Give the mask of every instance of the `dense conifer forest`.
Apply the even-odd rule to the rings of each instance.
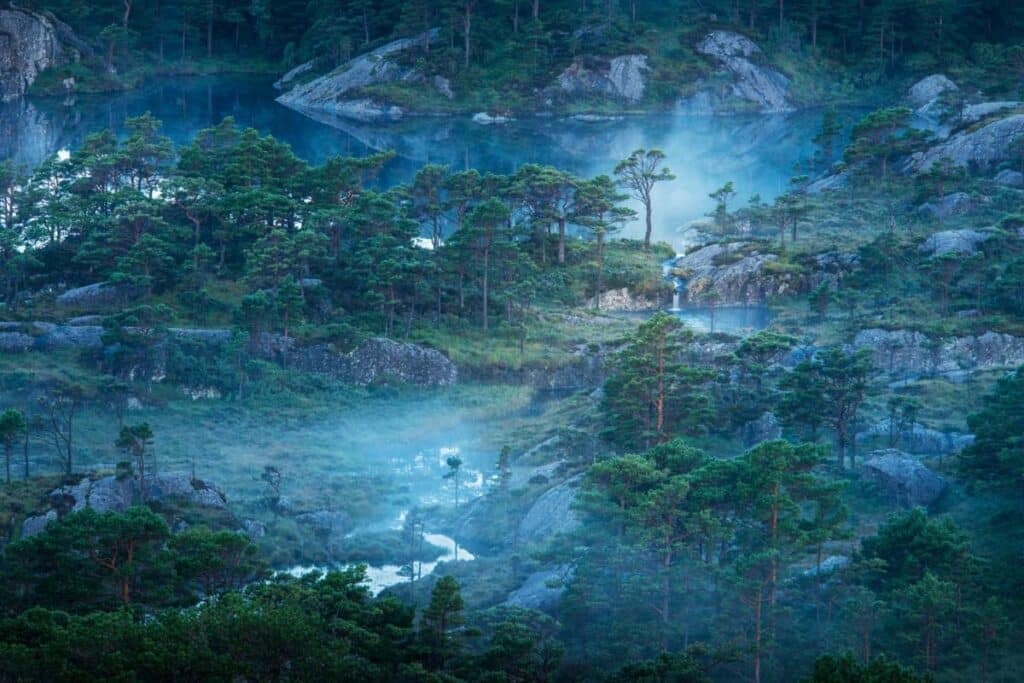
[[[0,1],[0,191],[0,681],[507,681],[915,683],[1020,680],[1024,532],[1024,6],[992,0],[374,1],[278,0]],[[215,105],[213,92],[240,82],[257,94],[259,110],[236,94]]]

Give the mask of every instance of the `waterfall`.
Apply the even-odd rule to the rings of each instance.
[[[673,297],[673,301],[671,310],[676,311],[680,310],[680,292],[678,288],[674,290]]]

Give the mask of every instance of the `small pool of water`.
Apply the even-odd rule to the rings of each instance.
[[[417,562],[414,567],[417,577],[429,576],[440,563],[452,561],[473,561],[476,557],[467,550],[459,546],[455,540],[446,535],[434,533],[424,533],[424,540],[429,544],[442,548],[445,552],[434,561],[426,562]],[[387,588],[410,580],[408,566],[390,564],[377,567],[367,566],[367,584],[372,594],[376,595]],[[285,573],[299,578],[314,571],[324,573],[333,569],[343,569],[355,566],[354,563],[334,566],[324,566],[302,565],[289,568]]]
[[[693,330],[705,333],[723,333],[740,336],[748,336],[768,327],[773,317],[771,311],[765,306],[720,306],[715,308],[703,307],[682,307],[669,310]]]

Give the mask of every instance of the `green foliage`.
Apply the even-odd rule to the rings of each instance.
[[[922,674],[882,657],[873,658],[866,664],[858,663],[851,653],[847,652],[842,655],[824,655],[815,662],[813,675],[805,679],[805,683],[929,683],[933,680],[930,674]]]
[[[982,410],[968,417],[968,422],[976,439],[961,453],[962,470],[971,478],[998,486],[1019,490],[1024,476],[1024,404],[1024,369],[1019,368],[1013,373],[999,380],[992,393],[984,397]]]

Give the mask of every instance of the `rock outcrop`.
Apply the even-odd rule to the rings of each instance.
[[[965,215],[974,209],[976,204],[970,195],[965,192],[955,192],[946,195],[940,199],[925,203],[918,208],[918,211],[936,218],[947,218],[952,216]]]
[[[680,102],[680,110],[686,113],[705,114],[748,112],[776,113],[792,111],[794,107],[789,96],[789,79],[779,71],[763,64],[764,56],[760,48],[747,37],[728,31],[712,31],[697,46],[697,51],[717,63],[721,68],[728,81],[725,87],[715,87],[708,78],[698,84],[694,94]]]
[[[596,308],[604,312],[635,312],[651,310],[657,308],[657,303],[645,297],[632,294],[626,287],[602,292],[599,302],[596,296],[589,299],[587,303],[587,308]]]
[[[41,72],[66,60],[70,56],[61,41],[57,25],[51,18],[43,14],[13,7],[8,9],[0,9],[0,101],[13,100],[25,94]]]
[[[420,386],[444,386],[453,384],[457,381],[458,373],[456,366],[443,354],[439,351],[414,344],[399,342],[384,338],[372,338],[349,354],[341,354],[324,344],[289,349],[282,359],[289,367],[303,371],[325,374],[348,384],[365,385],[393,381]]]
[[[974,441],[973,435],[956,432],[942,432],[916,422],[908,425],[894,424],[887,418],[872,425],[855,436],[858,442],[886,439],[895,436],[895,444],[905,451],[916,455],[939,456],[958,453]]]
[[[929,236],[919,248],[919,251],[933,258],[951,254],[970,256],[976,254],[979,245],[991,237],[991,233],[969,229],[962,230],[940,231]]]
[[[946,92],[959,90],[958,86],[951,80],[943,74],[933,74],[922,79],[913,85],[907,93],[908,102],[916,109],[925,107],[940,97]]]
[[[99,512],[122,512],[128,508],[141,502],[140,482],[137,478],[108,476],[96,479],[86,476],[76,484],[63,486],[51,492],[50,497],[53,507],[43,515],[27,518],[22,527],[22,536],[26,537],[40,532],[50,520],[56,519],[60,511],[66,512],[79,511],[87,507]],[[163,501],[178,500],[198,506],[223,510],[227,509],[226,495],[213,485],[184,473],[160,473],[146,477],[146,501]]]
[[[401,116],[401,110],[388,103],[377,102],[363,97],[353,97],[360,89],[375,85],[407,81],[418,81],[424,78],[415,67],[402,65],[395,57],[402,52],[421,46],[426,41],[435,41],[441,33],[436,29],[415,37],[396,40],[355,58],[327,74],[308,82],[297,85],[277,98],[278,102],[294,109],[318,111],[361,120],[376,120],[375,118],[393,118]]]
[[[315,59],[303,63],[294,67],[285,74],[277,81],[273,85],[274,89],[281,90],[291,87],[296,79],[308,73],[314,69],[316,65]]]
[[[578,527],[579,521],[573,507],[574,500],[583,475],[577,475],[545,491],[533,504],[519,524],[518,535],[521,542],[527,545],[540,543],[560,533],[568,533]]]
[[[842,276],[845,264],[827,254],[819,255],[811,269],[774,269],[770,266],[779,259],[776,255],[759,251],[756,244],[747,242],[714,243],[675,259],[670,272],[682,282],[681,297],[682,302],[700,305],[709,292],[713,291],[717,305],[726,306],[756,305],[765,303],[770,297],[795,295],[804,293],[826,281],[834,283]]]
[[[256,355],[265,359],[283,362],[289,367],[302,371],[327,375],[348,384],[365,385],[393,381],[421,386],[441,386],[454,384],[458,376],[457,367],[441,352],[414,344],[399,342],[384,338],[370,339],[350,353],[339,353],[327,344],[299,345],[294,338],[285,339],[276,335],[265,335],[253,350]],[[10,352],[47,351],[66,348],[79,349],[98,349],[103,347],[103,326],[95,324],[58,324],[46,322],[21,323],[0,322],[0,351]],[[134,372],[158,382],[165,376],[168,341],[189,340],[202,343],[211,349],[229,342],[233,331],[225,329],[167,328],[165,336],[152,345],[150,354]],[[83,317],[80,322],[96,322],[90,317]]]
[[[928,171],[939,159],[948,158],[956,165],[969,168],[986,169],[1010,157],[1011,142],[1024,133],[1024,114],[1014,114],[985,124],[979,128],[963,131],[913,157],[909,164],[910,170],[916,172]]]
[[[535,572],[529,575],[520,587],[510,593],[507,598],[505,604],[511,606],[544,611],[553,611],[565,590],[565,585],[572,578],[573,572],[569,565],[559,565],[554,568]]]
[[[908,330],[888,330],[873,328],[859,331],[851,345],[858,349],[865,348],[871,351],[877,368],[898,377],[957,373],[965,371],[977,371],[1015,368],[1024,363],[1024,338],[991,331],[979,335],[933,339],[919,332]]]
[[[108,307],[122,304],[142,296],[145,292],[144,288],[103,282],[67,290],[57,297],[56,303],[63,308],[76,309],[94,309],[98,307]]]
[[[557,93],[563,96],[594,96],[619,100],[629,104],[636,104],[642,100],[646,89],[646,75],[650,69],[645,55],[634,54],[616,57],[606,61],[583,60],[577,59],[557,77]]]
[[[1004,169],[997,174],[994,179],[997,184],[1007,187],[1020,188],[1024,187],[1024,174],[1019,171]]]
[[[905,507],[930,506],[944,493],[948,485],[944,479],[933,472],[911,455],[894,449],[886,449],[870,453],[862,466],[862,473],[866,480],[873,482],[895,504]]]

